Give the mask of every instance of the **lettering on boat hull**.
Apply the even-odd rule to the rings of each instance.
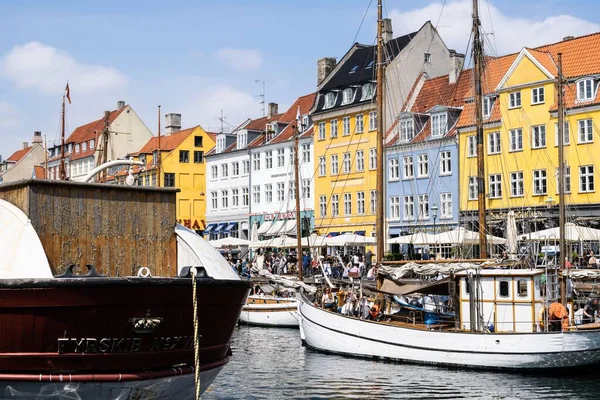
[[[171,337],[165,337],[143,338],[139,337],[119,338],[60,338],[57,340],[58,354],[73,353],[122,353],[151,352],[181,350],[193,350],[193,336],[173,336]]]

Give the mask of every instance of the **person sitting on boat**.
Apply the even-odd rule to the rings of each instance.
[[[597,268],[598,261],[597,260],[597,259],[592,251],[591,250],[589,254],[588,267],[591,268]]]
[[[380,316],[380,311],[379,306],[378,304],[374,304],[370,309],[368,319],[370,320],[377,321]]]
[[[375,279],[376,271],[376,267],[374,266],[372,266],[369,270],[367,274],[367,279],[369,280],[373,280]]]
[[[367,297],[364,293],[359,303],[359,317],[362,319],[367,319],[369,316],[370,309]]]
[[[342,275],[342,278],[347,278],[349,277],[349,273],[351,268],[351,263],[348,263],[344,268]]]
[[[355,278],[359,278],[360,276],[360,270],[357,264],[354,264],[350,269],[348,275],[349,276]]]
[[[330,288],[326,288],[326,289],[322,297],[322,301],[324,309],[332,309],[336,307],[336,303],[333,295]]]
[[[598,298],[594,298],[592,299],[586,303],[583,309],[583,314],[582,323],[584,324],[591,323],[595,322],[595,316],[598,309]]]
[[[569,312],[568,308],[558,301],[553,303],[549,306],[548,313],[548,317],[549,325],[548,327],[550,331],[554,331],[567,330],[569,326]]]

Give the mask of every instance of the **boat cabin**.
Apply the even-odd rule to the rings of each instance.
[[[494,332],[536,332],[538,328],[536,318],[544,303],[546,286],[542,282],[543,270],[509,269],[485,269],[477,271],[465,271],[455,274],[459,281],[460,327],[464,331],[488,329]]]

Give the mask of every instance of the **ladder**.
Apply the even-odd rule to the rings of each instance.
[[[549,303],[553,302],[559,299],[559,289],[558,270],[555,266],[551,267],[545,266],[546,282],[546,298]]]

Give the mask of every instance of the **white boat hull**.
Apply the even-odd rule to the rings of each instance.
[[[409,328],[373,322],[345,316],[318,308],[299,295],[300,330],[305,344],[314,349],[333,353],[417,363],[487,369],[535,370],[544,369],[560,369],[587,366],[600,362],[600,331],[559,332],[539,333],[492,333],[447,332]]]
[[[299,325],[297,307],[297,300],[286,298],[278,303],[254,304],[247,304],[243,307],[239,319],[240,323],[254,326],[277,327],[289,327],[298,328]],[[259,300],[262,298],[255,298],[254,301]],[[248,299],[251,301],[253,296]]]

